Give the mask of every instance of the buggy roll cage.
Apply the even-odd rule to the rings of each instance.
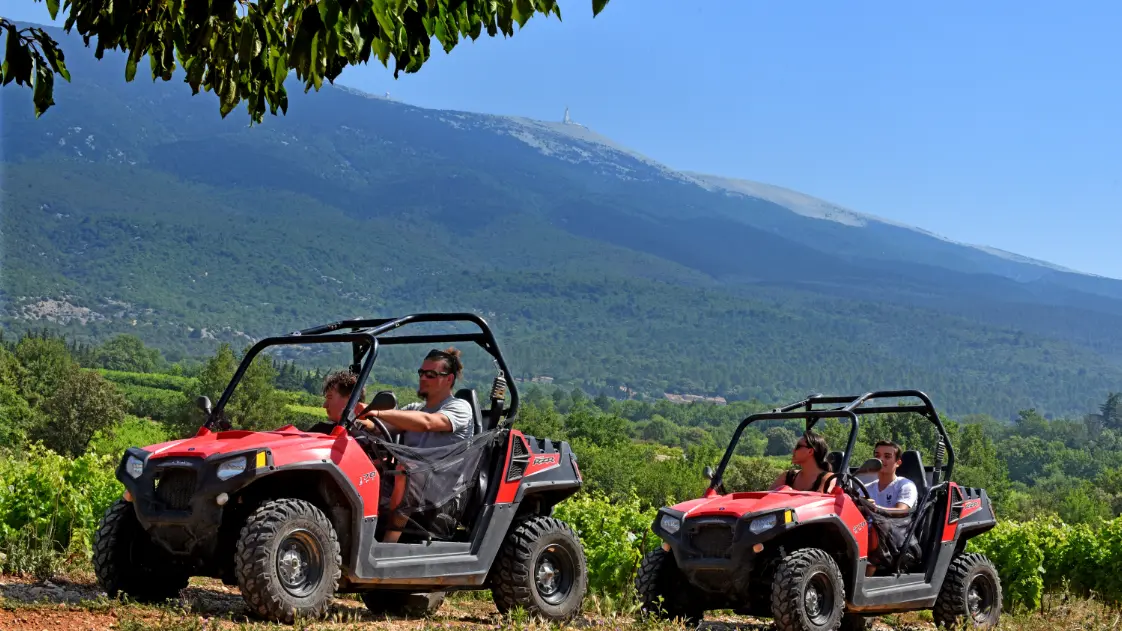
[[[264,349],[273,346],[351,342],[353,363],[348,368],[358,375],[358,381],[346,405],[346,414],[339,424],[349,430],[354,424],[354,410],[377,356],[380,346],[434,343],[474,342],[494,359],[499,370],[490,393],[492,407],[488,410],[480,410],[480,415],[490,414],[496,427],[508,426],[513,422],[519,407],[519,397],[515,383],[505,380],[510,372],[489,325],[483,318],[471,313],[416,313],[396,318],[344,320],[293,332],[287,335],[264,338],[253,345],[246,354],[214,408],[208,412],[204,426],[209,430],[222,418],[222,411],[253,360]],[[435,322],[466,322],[479,326],[480,332],[386,336],[385,334],[407,325]],[[503,398],[508,389],[511,398],[510,407],[503,410]],[[334,333],[342,329],[350,332]]]
[[[930,398],[923,392],[916,390],[889,390],[868,392],[858,396],[827,396],[820,394],[813,394],[802,400],[767,412],[752,414],[740,422],[712,479],[709,488],[715,491],[721,487],[724,472],[733,455],[741,434],[751,423],[759,421],[805,419],[805,431],[810,431],[819,420],[834,418],[850,420],[850,432],[839,471],[835,472],[840,478],[849,477],[849,463],[858,433],[859,416],[871,414],[908,412],[918,414],[926,418],[936,426],[947,455],[945,479],[951,479],[955,460],[954,449],[944,426]],[[880,405],[872,407],[861,407],[872,399],[913,397],[921,401],[923,405]],[[814,409],[814,405],[828,405],[841,406],[828,409]]]

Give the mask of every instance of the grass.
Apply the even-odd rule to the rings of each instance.
[[[326,411],[322,407],[293,404],[286,404],[286,408],[294,412],[306,414],[324,418],[327,417]]]
[[[546,631],[671,631],[685,628],[672,622],[639,620],[629,611],[607,609],[614,604],[595,598],[586,599],[584,616],[568,624],[551,624],[516,611],[503,616],[495,611],[484,591],[451,594],[439,612],[429,619],[376,619],[351,599],[339,598],[331,614],[324,620],[298,620],[292,625],[260,622],[235,612],[200,611],[192,597],[163,606],[148,606],[99,598],[72,605],[45,603],[28,603],[0,597],[0,624],[6,611],[26,621],[49,621],[56,627],[69,617],[82,618],[82,628],[101,628],[91,625],[97,615],[120,631],[277,631],[368,631],[388,629],[411,631],[511,631],[515,630]],[[1052,602],[1058,603],[1046,610],[1003,615],[999,629],[1025,631],[1102,631],[1122,629],[1122,610],[1095,599],[1053,595]],[[878,631],[934,631],[929,611],[878,617],[871,627]],[[714,612],[700,628],[715,631],[761,631],[774,628],[770,621],[731,617]],[[211,584],[197,584],[193,581],[192,592],[209,593]],[[225,595],[237,599],[236,593]]]

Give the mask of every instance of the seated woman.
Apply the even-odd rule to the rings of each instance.
[[[826,459],[829,449],[825,439],[812,431],[808,431],[798,441],[792,451],[792,461],[799,469],[791,469],[777,478],[771,490],[775,490],[785,485],[795,490],[828,493],[836,486],[836,480]]]

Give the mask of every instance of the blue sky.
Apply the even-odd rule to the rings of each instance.
[[[338,82],[422,106],[560,120],[567,104],[575,120],[671,167],[762,181],[792,188],[856,210],[916,225],[960,241],[990,245],[1090,272],[1122,279],[1122,36],[1122,3],[1011,1],[979,3],[790,3],[750,1],[614,0],[593,20],[589,0],[560,0],[564,22],[536,17],[510,40],[485,38],[458,46],[449,56],[438,49],[420,73],[396,79],[379,64],[346,70]],[[0,15],[47,23],[46,5],[25,0],[0,0]]]

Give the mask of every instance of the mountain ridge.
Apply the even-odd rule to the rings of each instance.
[[[773,200],[715,191],[699,175],[681,172],[622,147],[587,127],[515,117],[421,108],[345,87],[325,86],[318,95],[291,88],[289,113],[249,129],[241,121],[218,118],[212,98],[173,82],[123,82],[123,57],[110,51],[96,63],[75,39],[58,32],[75,80],[57,87],[55,108],[36,121],[23,91],[1,91],[5,173],[0,321],[14,332],[46,324],[79,338],[100,339],[119,331],[135,333],[176,357],[206,353],[221,341],[242,345],[261,337],[338,319],[430,310],[478,312],[495,325],[518,375],[547,375],[592,391],[684,392],[775,401],[817,391],[849,391],[904,387],[924,389],[950,411],[1010,415],[1029,406],[1056,413],[1086,410],[1122,380],[1122,283],[1013,261],[903,227],[874,222],[856,226],[806,216]],[[306,361],[335,361],[311,354]]]

